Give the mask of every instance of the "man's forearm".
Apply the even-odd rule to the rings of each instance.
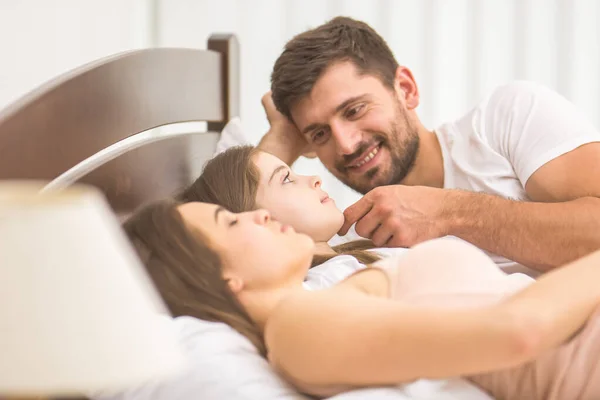
[[[587,197],[560,203],[541,203],[513,201],[485,194],[459,191],[453,191],[449,197],[445,213],[449,223],[449,234],[465,239],[479,247],[538,270],[545,271],[564,264],[600,248],[600,198]]]
[[[301,149],[293,143],[288,143],[282,139],[283,135],[279,132],[274,133],[271,130],[266,133],[258,144],[258,148],[277,157],[290,166],[302,155]],[[291,142],[291,139],[286,140]]]

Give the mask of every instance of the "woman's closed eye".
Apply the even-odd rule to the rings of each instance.
[[[219,221],[223,221],[230,227],[233,226],[238,223],[238,219],[235,216],[235,214],[228,212],[224,207],[220,206],[215,209],[215,212],[214,217],[216,225],[219,225]],[[219,220],[219,215],[223,215],[222,216]]]

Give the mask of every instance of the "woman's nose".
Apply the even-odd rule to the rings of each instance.
[[[254,220],[257,224],[263,225],[267,224],[270,220],[271,218],[270,214],[267,210],[261,209],[253,212],[253,216]]]

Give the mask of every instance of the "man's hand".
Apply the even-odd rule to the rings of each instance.
[[[344,211],[345,221],[339,232],[340,235],[345,235],[352,224],[356,223],[356,232],[363,237],[370,238],[377,247],[410,247],[418,243],[447,235],[449,230],[449,222],[444,212],[444,207],[452,194],[459,194],[456,192],[437,188],[397,185],[378,187],[370,191],[358,201]]]
[[[272,99],[271,92],[268,92],[262,97],[261,101],[270,125],[270,129],[261,140],[258,147],[263,150],[277,156],[289,165],[290,165],[301,155],[312,158],[315,157],[314,153],[310,153],[310,148],[309,144],[301,134],[293,123],[276,109]]]

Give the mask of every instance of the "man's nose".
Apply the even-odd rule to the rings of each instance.
[[[338,155],[349,155],[355,152],[361,140],[360,132],[352,124],[346,123],[340,121],[331,125],[331,134],[335,141]]]

